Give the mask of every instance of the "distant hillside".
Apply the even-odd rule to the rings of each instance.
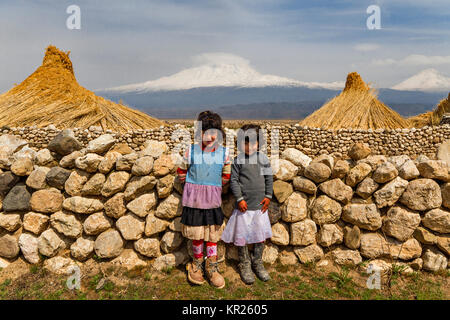
[[[302,119],[320,107],[328,100],[339,94],[341,90],[333,90],[318,88],[273,86],[271,87],[207,87],[182,90],[143,92],[129,92],[125,93],[96,91],[96,93],[116,102],[122,101],[126,104],[158,118],[194,118],[201,110],[210,109],[218,111],[227,119]],[[436,105],[446,94],[414,91],[404,91],[388,89],[379,89],[378,96],[380,100],[403,116],[410,116],[432,110]]]

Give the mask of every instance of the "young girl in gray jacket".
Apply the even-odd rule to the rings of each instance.
[[[263,264],[262,257],[265,239],[272,237],[271,225],[268,213],[268,207],[272,197],[273,177],[269,159],[259,148],[265,144],[261,128],[257,125],[245,125],[238,131],[237,140],[237,145],[240,152],[233,161],[231,171],[230,188],[236,199],[236,205],[221,237],[224,242],[231,243],[238,247],[239,257],[239,269],[242,280],[247,284],[251,284],[256,280],[252,268],[257,276],[264,281],[271,279]],[[254,250],[250,256],[247,244],[254,244]]]

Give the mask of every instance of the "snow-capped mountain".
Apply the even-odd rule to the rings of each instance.
[[[450,77],[447,77],[439,73],[436,69],[431,68],[422,71],[415,75],[407,79],[392,87],[392,89],[397,90],[407,90],[414,91],[412,90],[423,91],[435,92],[442,91],[450,91]]]
[[[200,65],[185,69],[175,74],[146,82],[127,85],[107,89],[97,90],[104,92],[141,92],[181,90],[186,90],[195,88],[214,87],[265,87],[269,86],[282,87],[305,87],[309,88],[342,89],[344,86],[344,82],[321,83],[319,82],[304,82],[274,75],[261,74],[249,65],[249,61],[236,55],[221,53],[207,53],[196,57],[196,61],[200,61]]]

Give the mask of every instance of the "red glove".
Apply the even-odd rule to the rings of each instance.
[[[245,200],[241,200],[238,204],[238,207],[241,212],[243,212],[247,211],[247,204]]]
[[[269,205],[270,203],[270,199],[265,197],[260,203],[260,205],[264,206],[262,208],[262,213],[263,213],[268,210]]]

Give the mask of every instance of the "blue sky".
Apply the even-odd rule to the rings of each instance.
[[[177,72],[194,64],[198,55],[210,52],[224,52],[245,58],[257,71],[306,81],[343,81],[348,72],[357,71],[368,81],[379,87],[389,87],[424,69],[435,68],[445,75],[450,77],[450,0],[423,1],[375,0],[329,1],[242,0],[216,1],[211,0],[175,1],[130,0],[126,1],[104,0],[89,1],[41,0],[34,1],[14,0],[2,0],[0,4],[0,67],[0,91],[5,91],[23,80],[40,65],[46,45],[53,44],[66,51],[70,50],[77,78],[82,85],[90,89],[103,88],[151,80]],[[81,9],[81,30],[67,30],[66,25],[66,7],[76,3]],[[367,15],[366,10],[369,5],[378,5],[381,10],[381,30],[368,30],[366,26]]]

